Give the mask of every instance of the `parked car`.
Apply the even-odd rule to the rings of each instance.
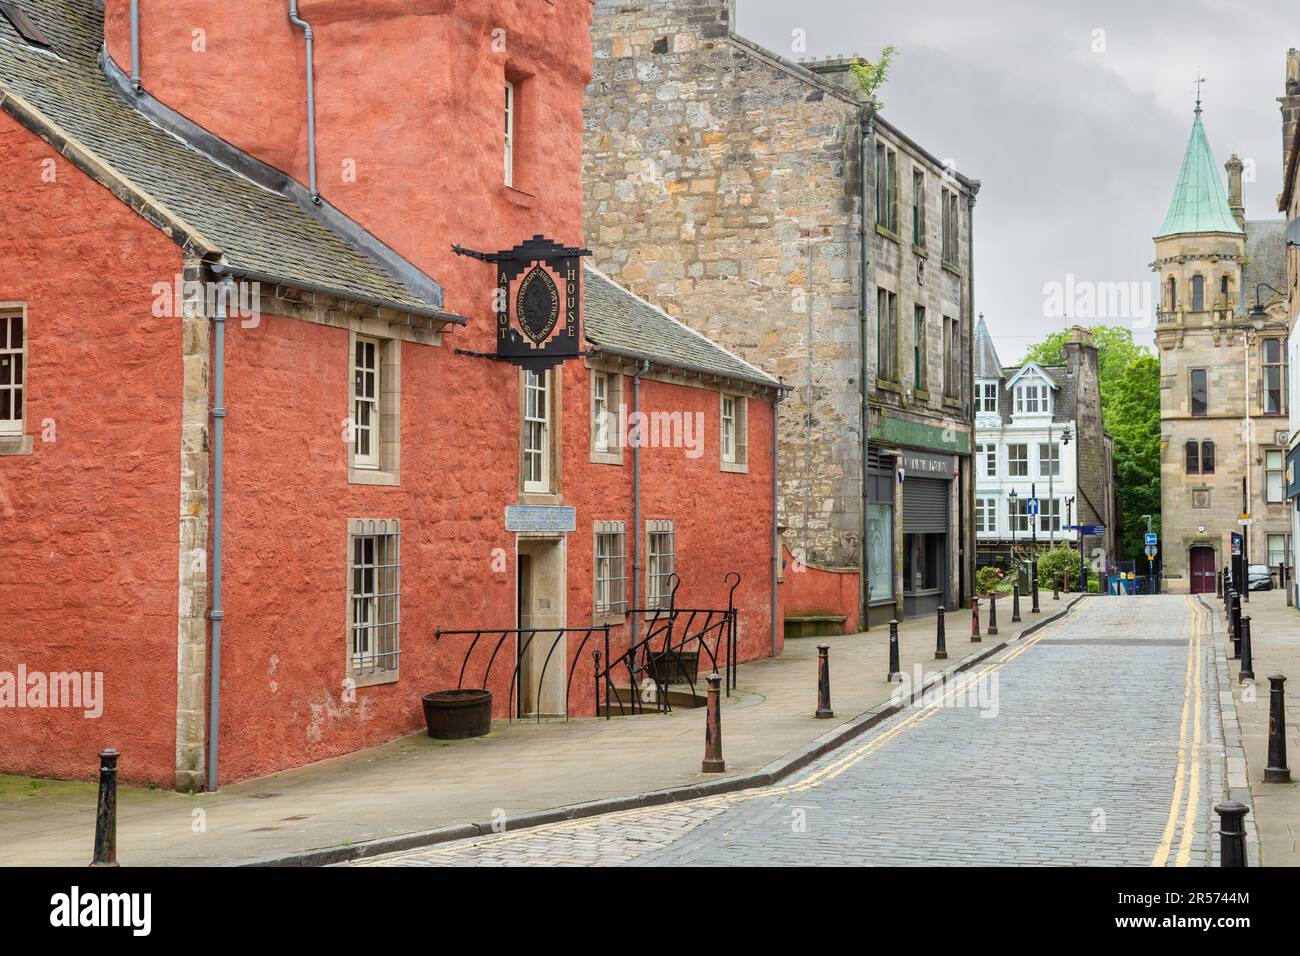
[[[1250,565],[1248,571],[1248,577],[1249,591],[1261,591],[1272,590],[1274,586],[1270,567],[1266,565]]]

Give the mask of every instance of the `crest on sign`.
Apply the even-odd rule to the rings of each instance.
[[[497,328],[495,357],[535,371],[542,371],[581,354],[581,258],[592,254],[586,249],[564,246],[539,235],[511,249],[487,254],[453,245],[453,252],[497,264]]]

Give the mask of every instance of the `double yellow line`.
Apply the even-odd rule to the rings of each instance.
[[[1150,864],[1162,867],[1168,865],[1178,827],[1179,809],[1183,808],[1181,837],[1173,865],[1183,867],[1189,864],[1200,795],[1202,726],[1202,684],[1203,638],[1208,614],[1199,602],[1189,596],[1188,603],[1192,613],[1192,632],[1188,641],[1184,702],[1181,715],[1178,757],[1174,789],[1170,810],[1160,842]],[[1191,739],[1190,751],[1188,745],[1189,735]]]

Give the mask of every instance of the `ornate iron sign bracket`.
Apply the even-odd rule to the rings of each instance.
[[[581,315],[581,258],[592,254],[588,249],[562,246],[540,234],[511,249],[488,254],[453,244],[453,253],[497,264],[498,273],[495,303],[497,327],[495,358],[535,371],[542,371],[582,354]]]

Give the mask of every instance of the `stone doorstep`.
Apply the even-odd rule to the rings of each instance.
[[[1023,639],[1066,616],[1080,600],[1096,595],[1075,594],[1057,610],[1012,636],[975,652],[937,674],[913,690],[906,703],[884,702],[825,733],[799,749],[780,757],[753,773],[706,782],[536,811],[511,817],[510,831],[617,812],[670,804],[770,785],[788,776],[903,710],[941,681],[945,681],[1006,649],[1014,640]],[[324,866],[481,836],[494,834],[494,821],[488,820],[447,826],[350,845],[333,846],[254,861],[240,866],[267,867]]]

